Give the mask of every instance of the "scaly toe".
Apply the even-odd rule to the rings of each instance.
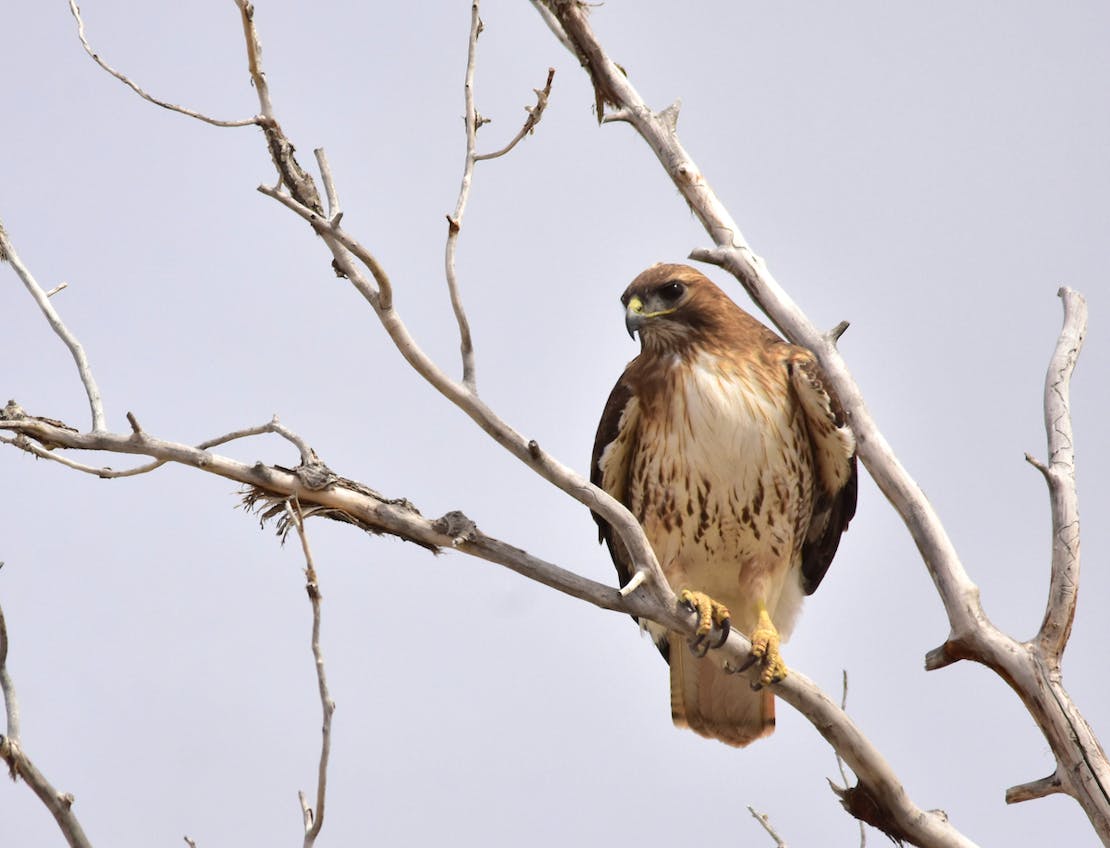
[[[728,636],[730,628],[730,616],[728,608],[703,593],[684,588],[679,595],[679,601],[698,616],[698,621],[695,635],[689,642],[690,649],[697,657],[703,657],[711,647],[717,648],[723,645]],[[710,644],[708,637],[714,626],[718,627],[722,634],[718,642]]]

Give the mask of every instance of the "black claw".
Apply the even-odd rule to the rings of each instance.
[[[721,648],[726,642],[730,633],[731,628],[730,619],[725,618],[720,625],[721,635],[719,639],[712,647],[715,649]]]
[[[752,691],[758,691],[762,690],[763,686],[762,682],[758,681],[755,681],[750,684]]]
[[[738,673],[743,672],[747,670],[753,666],[757,662],[757,658],[753,655],[749,655],[747,659],[743,663],[737,670]]]

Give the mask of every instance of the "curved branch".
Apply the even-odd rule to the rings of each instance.
[[[234,120],[223,120],[215,119],[196,111],[158,99],[144,90],[127,76],[106,63],[92,48],[85,34],[85,25],[78,6],[75,0],[69,0],[69,8],[78,26],[78,36],[85,51],[102,69],[130,88],[144,100],[162,108],[193,118],[217,127],[242,127],[260,124],[260,118],[256,116],[248,119]]]

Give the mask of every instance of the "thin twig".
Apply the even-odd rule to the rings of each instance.
[[[167,464],[171,460],[162,459],[129,469],[116,470],[106,467],[97,467],[78,462],[52,450],[48,450],[22,434],[12,437],[0,436],[0,443],[13,445],[40,458],[56,462],[72,469],[104,479],[118,479],[142,475],[158,469]],[[306,454],[311,458],[315,458],[315,452],[307,446],[303,439],[279,423],[276,416],[271,421],[264,424],[237,430],[205,441],[195,446],[199,450],[206,450],[235,440],[268,433],[276,434],[289,441],[297,447],[304,463]]]
[[[22,262],[16,252],[1,221],[0,224],[0,262],[5,261],[10,263],[39,307],[54,331],[70,350],[88,398],[92,420],[92,431],[97,432],[107,430],[106,420],[100,391],[93,376],[87,357],[81,344],[65,325],[51,303],[47,294],[37,282],[29,270]]]
[[[777,848],[787,848],[787,844],[779,834],[774,829],[770,822],[767,814],[759,812],[752,806],[748,804],[747,808],[751,814],[771,837],[774,841]]]
[[[321,147],[313,150],[324,184],[328,205],[327,212],[329,220],[338,224],[343,214],[330,167],[325,150]]]
[[[445,250],[445,273],[451,305],[455,315],[460,337],[460,351],[463,368],[462,382],[471,393],[476,391],[475,357],[471,332],[462,299],[457,278],[455,258],[458,238],[470,190],[476,158],[476,135],[479,124],[479,117],[476,109],[473,90],[478,38],[482,29],[478,0],[473,1],[471,7],[471,20],[468,43],[467,62],[464,83],[466,149],[463,173],[454,214],[448,217],[448,232]]]
[[[848,693],[848,674],[846,669],[842,669],[842,695],[840,703],[840,709],[846,713],[846,709]],[[842,785],[846,791],[850,785],[843,759],[838,751],[835,751],[838,768],[840,774],[842,778]],[[866,844],[866,827],[864,822],[858,821],[860,836],[860,848],[865,848]]]
[[[87,54],[104,70],[130,88],[143,99],[159,107],[191,117],[211,125],[221,127],[240,127],[258,125],[261,120],[256,116],[248,119],[234,120],[223,120],[215,119],[196,111],[158,99],[145,91],[128,77],[105,62],[92,48],[85,34],[85,25],[78,6],[75,0],[69,0],[70,10],[77,23],[79,38]]]
[[[9,651],[9,639],[2,608],[0,608],[0,693],[4,697],[7,722],[5,735],[0,738],[0,759],[6,762],[12,779],[22,778],[53,816],[68,844],[73,848],[90,848],[90,844],[72,809],[74,799],[72,795],[58,792],[42,773],[37,769],[23,750],[20,734],[18,701],[13,683],[6,664]]]
[[[477,154],[474,158],[476,162],[489,160],[498,158],[507,154],[522,140],[527,136],[533,133],[535,127],[541,120],[549,99],[555,72],[555,68],[549,68],[545,84],[542,89],[533,89],[537,99],[535,106],[525,107],[527,117],[519,132],[502,148],[494,152],[483,154]]]
[[[451,304],[455,315],[460,337],[460,351],[463,368],[462,383],[472,392],[476,392],[476,366],[472,335],[462,300],[456,269],[457,244],[472,184],[474,169],[477,162],[495,159],[507,154],[524,138],[533,132],[542,117],[548,101],[555,71],[549,67],[545,84],[542,89],[534,89],[537,100],[535,106],[525,107],[527,117],[518,133],[502,148],[490,153],[478,154],[476,141],[477,131],[485,121],[480,116],[475,105],[474,86],[478,40],[483,28],[479,15],[479,1],[475,0],[472,4],[466,70],[464,78],[464,96],[466,144],[464,166],[455,211],[447,217],[448,231],[445,249],[445,273]]]
[[[330,239],[339,244],[343,250],[348,251],[371,272],[377,287],[356,283],[337,256],[336,260],[341,269],[379,314],[392,310],[392,285],[388,275],[374,256],[341,226],[339,218],[328,219],[313,209],[301,203],[291,195],[273,187],[260,184],[258,191],[276,200],[305,219],[326,240]]]
[[[332,718],[335,708],[335,702],[330,696],[326,678],[324,660],[320,644],[321,610],[322,596],[304,524],[304,518],[298,499],[294,497],[286,501],[286,510],[298,533],[305,559],[306,590],[311,603],[313,620],[311,642],[317,676],[319,694],[323,714],[321,751],[319,760],[315,812],[310,808],[303,792],[299,794],[305,825],[304,848],[311,848],[321,830],[324,820],[327,783],[327,769],[330,755]]]

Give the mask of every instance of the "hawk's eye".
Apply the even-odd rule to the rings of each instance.
[[[623,306],[627,307],[629,300],[630,302],[631,295],[627,292],[621,295],[620,301]]]
[[[665,301],[672,303],[678,300],[685,291],[684,285],[679,282],[673,281],[665,284],[659,289],[659,296]]]

